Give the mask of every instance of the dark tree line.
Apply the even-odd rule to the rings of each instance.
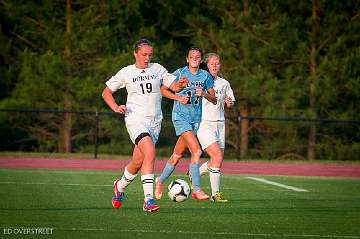
[[[286,116],[310,118],[359,119],[360,81],[360,18],[359,1],[324,0],[301,1],[269,0],[248,1],[208,0],[195,1],[165,0],[146,1],[142,0],[121,1],[115,0],[98,1],[72,0],[34,1],[0,0],[1,35],[0,70],[0,108],[41,108],[106,111],[107,107],[102,103],[101,94],[105,81],[122,67],[133,62],[131,51],[133,42],[141,37],[147,37],[155,43],[154,61],[158,61],[171,71],[185,64],[185,49],[193,44],[203,48],[205,52],[217,52],[222,58],[222,75],[232,84],[237,100],[236,110],[227,112],[227,144],[243,157],[251,155],[251,147],[263,147],[276,147],[285,149],[273,155],[261,155],[267,157],[279,157],[288,153],[310,159],[326,157],[320,146],[328,142],[341,148],[346,147],[360,149],[358,128],[334,128],[319,129],[315,123],[303,127],[281,124],[270,126],[268,122],[251,122],[244,120],[238,121],[230,116]],[[0,114],[0,133],[9,136],[2,141],[3,148],[22,149],[20,145],[26,145],[26,149],[65,152],[75,151],[72,142],[86,142],[93,137],[92,132],[83,129],[94,124],[93,117],[80,117],[73,114],[41,114],[36,116]],[[114,122],[106,118],[101,124],[103,135],[113,134]],[[117,132],[127,140],[125,130],[120,126]],[[123,101],[126,95],[121,93],[116,96]],[[170,102],[165,101],[165,110],[170,109]],[[113,139],[108,139],[107,144],[116,144]],[[345,137],[336,137],[341,130]]]

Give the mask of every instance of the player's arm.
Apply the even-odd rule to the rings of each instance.
[[[215,105],[217,104],[217,99],[215,95],[215,92],[213,88],[209,88],[208,90],[204,92],[203,97],[205,97],[207,100]]]
[[[188,83],[188,79],[185,77],[181,77],[178,81],[174,81],[169,87],[169,89],[173,91],[174,92],[178,92],[185,88],[186,87]]]
[[[115,101],[112,90],[109,88],[107,87],[103,90],[102,95],[102,96],[107,105],[115,112],[121,113],[125,113],[126,109],[126,106],[124,105],[118,105]]]
[[[231,97],[227,96],[225,96],[225,103],[227,108],[231,108],[234,104],[234,102]]]
[[[205,81],[205,85],[207,89],[206,91],[201,94],[201,96],[205,97],[208,101],[215,105],[217,104],[217,99],[215,95],[215,91],[213,87],[214,86],[214,82],[212,77],[208,72],[207,76],[208,75],[207,79]]]
[[[229,108],[233,107],[235,99],[232,88],[231,89],[230,84],[228,84],[226,88],[225,104],[227,108]]]
[[[173,91],[166,87],[167,86],[162,85],[160,89],[160,91],[162,95],[163,96],[170,99],[178,101],[183,104],[187,104],[188,100],[188,97],[176,95]],[[172,82],[175,83],[176,85],[176,82]]]
[[[205,91],[201,90],[203,89],[199,87],[195,89],[195,96],[200,97],[205,97],[207,100],[215,105],[217,104],[217,99],[215,95],[215,92],[213,88],[209,88],[209,89]]]

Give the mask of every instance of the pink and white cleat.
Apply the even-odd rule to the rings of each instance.
[[[143,207],[143,211],[150,212],[155,212],[160,210],[160,207],[159,207],[154,199],[151,198],[146,201],[144,201]]]
[[[114,195],[112,199],[112,204],[115,209],[117,209],[121,207],[122,203],[122,202],[125,198],[125,196],[124,192],[119,192],[117,185],[117,182],[120,180],[118,179],[114,181]]]
[[[209,200],[210,197],[200,189],[199,190],[195,192],[193,190],[192,194],[192,198],[198,200]]]

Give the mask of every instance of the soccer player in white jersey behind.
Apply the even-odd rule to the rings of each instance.
[[[200,166],[200,174],[202,175],[209,172],[210,183],[212,192],[211,200],[217,202],[226,202],[228,201],[223,195],[220,190],[220,171],[223,159],[225,144],[225,118],[224,113],[225,107],[229,108],[233,106],[235,100],[233,92],[228,81],[220,77],[219,72],[221,67],[219,55],[214,53],[208,53],[205,57],[204,61],[207,67],[214,80],[214,85],[215,95],[217,99],[217,104],[215,105],[205,99],[202,101],[202,119],[197,134],[197,136],[202,147],[210,157],[210,161],[206,162]]]
[[[153,197],[154,183],[154,178],[155,144],[158,138],[160,132],[162,119],[161,104],[161,93],[160,88],[164,87],[176,92],[187,85],[186,79],[183,79],[178,82],[174,81],[176,77],[168,72],[164,67],[157,63],[150,63],[153,52],[152,44],[146,39],[140,39],[134,45],[134,53],[135,63],[131,65],[124,67],[106,82],[106,86],[102,94],[104,100],[113,111],[118,113],[125,114],[125,124],[130,137],[134,145],[132,159],[125,168],[122,177],[114,181],[114,196],[112,199],[112,204],[114,208],[120,208],[125,197],[124,190],[134,179],[139,171],[141,172],[141,178],[144,195],[144,199],[143,210],[147,212],[154,212],[160,209]],[[127,100],[126,104],[117,104],[112,94],[122,88],[126,88],[127,92]]]
[[[178,81],[184,77],[188,78],[188,85],[175,95],[167,89],[162,89],[163,95],[169,98],[177,99],[177,97],[188,97],[188,102],[185,103],[179,100],[174,102],[172,114],[172,120],[177,136],[179,136],[172,154],[165,166],[160,176],[156,178],[155,191],[155,198],[159,200],[162,196],[164,181],[172,174],[184,151],[188,148],[191,155],[189,170],[191,172],[193,181],[193,187],[192,198],[199,200],[208,200],[209,196],[202,191],[200,187],[200,176],[199,169],[200,157],[202,153],[201,149],[196,137],[196,134],[201,118],[202,97],[204,96],[216,104],[216,100],[213,86],[214,82],[210,74],[206,71],[199,69],[199,66],[201,62],[202,53],[200,49],[195,47],[192,47],[188,50],[186,58],[188,65],[177,70],[172,74],[175,74]]]

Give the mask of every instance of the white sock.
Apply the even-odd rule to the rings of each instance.
[[[201,165],[199,169],[200,173],[200,177],[201,176],[208,172],[208,161],[207,161]]]
[[[154,178],[154,174],[146,174],[141,176],[142,186],[143,184],[144,197],[145,197],[144,201],[146,201],[150,198],[153,198],[153,192]]]
[[[125,167],[124,172],[121,178],[117,183],[117,187],[120,192],[124,192],[125,188],[134,180],[137,175],[137,174],[134,175],[128,172],[127,167],[126,169]]]
[[[209,174],[211,187],[212,191],[212,195],[214,196],[216,192],[219,192],[220,182],[220,168],[209,168]]]

